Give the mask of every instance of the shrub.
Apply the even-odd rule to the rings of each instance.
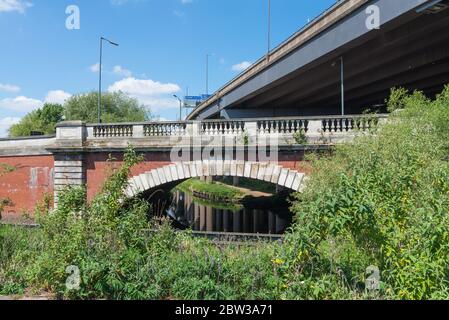
[[[308,143],[308,139],[306,133],[306,131],[302,128],[293,134],[293,138],[296,144],[300,145],[304,145]]]
[[[406,94],[403,90],[394,91],[390,100],[391,106],[404,108],[403,112],[391,116],[389,124],[383,126],[381,131],[373,135],[359,138],[353,143],[337,147],[333,158],[314,160],[314,173],[308,183],[308,188],[304,194],[297,194],[292,209],[296,214],[296,224],[288,238],[289,251],[286,259],[289,263],[288,281],[294,283],[296,287],[290,292],[291,297],[302,297],[305,289],[297,287],[298,281],[312,276],[314,288],[318,279],[324,278],[337,286],[363,295],[363,290],[354,290],[358,287],[363,288],[363,283],[356,285],[352,279],[363,279],[366,268],[370,265],[378,266],[381,271],[382,287],[381,296],[405,299],[426,299],[448,297],[449,225],[449,165],[448,161],[449,135],[449,86],[441,93],[434,102],[430,101],[421,93]],[[330,290],[323,289],[326,294],[318,294],[313,297],[329,297]]]

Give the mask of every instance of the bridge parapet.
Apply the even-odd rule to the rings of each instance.
[[[221,120],[133,123],[103,124],[85,124],[85,130],[80,130],[76,132],[84,132],[85,136],[81,139],[84,147],[121,147],[131,144],[137,146],[164,147],[176,144],[179,138],[196,138],[198,142],[210,141],[212,137],[220,137],[244,140],[247,138],[248,144],[257,144],[264,139],[258,138],[276,137],[280,139],[278,144],[330,144],[343,142],[352,139],[356,134],[369,131],[377,127],[379,123],[386,120],[387,115],[352,115],[348,116],[298,117]],[[58,129],[58,136],[68,136],[61,132],[69,129],[74,132],[72,126],[60,125]],[[299,134],[302,138],[300,143],[298,143]]]
[[[350,140],[356,135],[376,128],[378,124],[386,121],[388,115],[351,115],[349,116],[298,117],[247,119],[168,122],[128,123],[110,124],[86,124],[80,121],[65,122],[58,124],[56,136],[44,136],[0,139],[0,155],[5,156],[48,155],[54,153],[54,149],[72,149],[76,151],[87,148],[115,147],[119,148],[126,147],[128,143],[136,146],[161,147],[166,147],[177,143],[177,138],[198,138],[198,142],[210,141],[211,137],[221,137],[238,139],[247,136],[250,143],[258,143],[263,140],[256,138],[275,136],[280,139],[278,143],[287,145],[298,144],[294,136],[300,133],[304,136],[304,144],[332,144]]]

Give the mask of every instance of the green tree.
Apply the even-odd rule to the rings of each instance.
[[[151,115],[136,99],[132,98],[121,92],[115,92],[113,93],[104,93],[102,96],[102,121],[111,123],[122,122],[132,122],[147,121],[151,119]],[[80,120],[91,123],[96,123],[98,118],[98,93],[94,92],[76,95],[67,100],[64,106],[64,115],[67,120]]]
[[[45,134],[51,134],[55,133],[56,124],[64,120],[79,120],[91,123],[96,123],[98,118],[98,93],[94,92],[75,95],[68,99],[64,105],[54,104],[46,104],[40,109],[33,111],[25,116],[18,124],[12,126],[9,130],[10,137],[30,136],[32,132],[41,132]],[[115,92],[113,93],[104,93],[102,96],[102,121],[110,123],[149,121],[152,117],[150,112],[135,99],[128,96],[121,92]]]
[[[62,121],[63,117],[63,106],[59,104],[45,104],[41,109],[35,110],[26,115],[20,122],[10,127],[9,132],[10,136],[14,137],[23,136],[30,136],[32,132],[40,132],[44,134],[51,134],[55,132],[55,127],[58,122]]]

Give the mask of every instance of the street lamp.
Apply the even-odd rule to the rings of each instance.
[[[209,93],[209,60],[210,54],[206,54],[206,92],[205,92],[207,96]]]
[[[268,0],[268,19],[267,36],[268,43],[267,54],[267,60],[269,60],[269,57],[271,49],[271,0]]]
[[[100,37],[100,53],[99,72],[99,85],[98,104],[98,123],[101,123],[101,106],[102,86],[102,57],[103,45],[103,41],[107,41],[110,44],[114,46],[118,46],[120,45],[107,39],[103,37]]]
[[[341,115],[344,116],[345,114],[345,94],[344,75],[344,59],[342,55],[340,58],[333,62],[332,66],[335,67],[338,61],[340,62],[340,77],[341,95]]]
[[[177,95],[173,95],[173,97],[177,99],[179,102],[180,106],[179,121],[182,121],[182,101]]]

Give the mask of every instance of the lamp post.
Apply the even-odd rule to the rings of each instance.
[[[340,78],[341,96],[341,115],[344,116],[345,114],[345,93],[344,74],[344,60],[343,56],[342,56],[332,63],[332,67],[334,67],[336,66],[338,61],[340,62]]]
[[[345,94],[344,75],[344,60],[343,56],[341,57],[340,58],[340,73],[341,91],[341,108],[342,116],[346,115],[345,114]]]
[[[206,54],[206,92],[205,92],[207,96],[209,93],[209,58],[210,54]]]
[[[173,95],[173,97],[177,99],[179,102],[180,106],[179,121],[182,121],[182,101],[177,95]]]
[[[268,0],[268,19],[267,36],[267,60],[269,60],[269,57],[271,49],[271,0]]]
[[[109,43],[114,46],[118,46],[120,45],[107,39],[103,37],[100,37],[100,53],[99,72],[99,84],[98,103],[98,123],[101,123],[101,106],[102,86],[102,57],[103,45],[103,41],[107,41]]]

